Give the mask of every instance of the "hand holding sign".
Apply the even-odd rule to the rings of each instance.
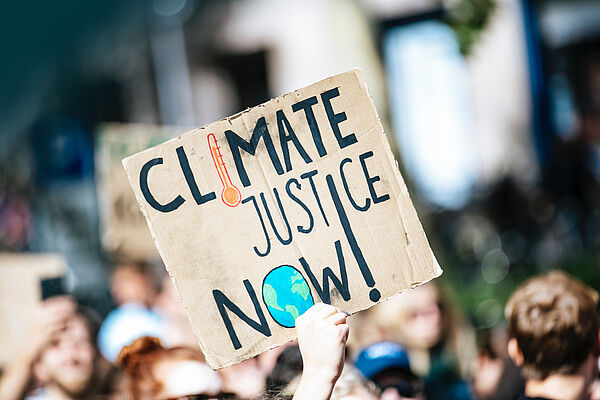
[[[317,303],[297,319],[296,324],[299,345],[302,356],[303,368],[301,380],[294,396],[294,400],[310,399],[315,400],[330,398],[333,388],[343,369],[344,365],[345,346],[348,336],[349,328],[346,322],[347,314],[336,307],[322,303]]]
[[[296,319],[314,303],[323,302],[351,312],[357,312],[410,287],[424,283],[441,274],[400,175],[360,71],[352,70],[270,101],[262,105],[204,127],[127,158],[123,162],[131,184],[152,232],[158,249],[178,289],[208,363],[217,368],[233,364],[294,338]]]

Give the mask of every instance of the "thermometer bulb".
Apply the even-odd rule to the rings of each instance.
[[[226,206],[235,207],[241,202],[241,193],[237,187],[232,182],[230,178],[219,147],[218,142],[214,134],[212,133],[208,135],[208,142],[214,164],[223,186],[221,194],[221,199]]]

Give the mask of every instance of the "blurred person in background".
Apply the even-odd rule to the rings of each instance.
[[[356,368],[350,364],[346,363],[342,372],[334,387],[331,400],[376,400],[380,398],[378,388],[371,382],[366,380]]]
[[[403,347],[396,343],[392,342],[380,342],[367,347],[359,353],[355,361],[355,365],[364,377],[374,382],[381,392],[381,400],[398,400],[407,399],[424,400],[424,394],[423,381],[411,371],[408,355]]]
[[[161,399],[223,399],[236,397],[221,393],[222,384],[218,374],[205,363],[203,354],[198,350],[182,347],[167,348],[163,347],[158,338],[148,337],[137,338],[131,345],[123,347],[118,357],[117,364],[125,371],[127,378],[126,388],[119,396],[132,400]]]
[[[135,261],[130,262],[124,262],[116,264],[111,274],[110,283],[111,294],[116,305],[119,306],[132,303],[141,305],[148,308],[152,306],[159,291],[154,266],[147,262]]]
[[[126,345],[130,344],[137,338],[144,336],[153,336],[164,339],[165,333],[164,319],[152,308],[159,292],[158,280],[153,273],[157,270],[150,264],[145,262],[124,262],[116,265],[111,273],[110,286],[111,294],[117,307],[108,314],[101,326],[98,337],[99,348],[103,355],[111,362],[115,362],[120,350]]]
[[[297,341],[292,341],[264,352],[258,355],[257,358],[259,364],[264,373],[267,377],[267,382],[266,384],[267,388],[277,386],[279,378],[284,379],[286,377],[279,377],[279,372],[275,370],[276,366],[286,365],[287,370],[287,363],[295,364],[298,359],[299,361],[299,368],[297,372],[301,372],[302,364],[301,358],[297,344]],[[280,356],[288,360],[286,361],[280,361]],[[290,353],[287,349],[293,348]],[[286,356],[282,354],[286,352]],[[297,352],[297,356],[293,354]]]
[[[279,356],[271,374],[267,378],[266,398],[289,398],[291,399],[299,384],[301,378],[303,367],[303,362],[299,346],[296,343],[285,347]],[[341,399],[348,400],[360,399],[365,400],[374,400],[379,399],[377,387],[371,382],[366,380],[364,376],[351,364],[345,363],[341,374],[334,386],[331,398],[333,400]]]
[[[238,398],[245,399],[253,399],[262,395],[265,389],[266,374],[259,364],[257,357],[253,357],[240,363],[227,367],[223,368],[218,371],[223,383],[223,388],[225,392],[235,394]]]
[[[171,277],[167,274],[163,277],[161,290],[155,299],[153,311],[157,312],[161,316],[163,342],[169,347],[183,346],[200,350],[184,308]],[[221,379],[223,391],[244,399],[256,398],[262,394],[265,388],[265,380],[268,373],[259,363],[258,356],[232,366],[220,369],[218,372]]]
[[[593,381],[598,376],[599,340],[599,322],[597,312],[598,293],[594,290],[563,272],[555,271],[544,275],[531,278],[516,289],[507,302],[505,313],[509,326],[510,339],[508,343],[508,352],[526,380],[525,392],[520,399],[532,399],[577,400],[590,398],[590,391]]]
[[[199,349],[198,343],[192,330],[191,325],[180,297],[173,281],[169,275],[165,272],[160,291],[156,297],[154,303],[154,309],[161,317],[164,324],[164,331],[165,342],[169,347],[182,346]]]
[[[113,390],[106,384],[110,384],[110,366],[98,354],[95,344],[96,322],[83,310],[78,308],[74,300],[64,296],[50,298],[45,301],[38,311],[25,348],[19,352],[16,358],[6,370],[0,381],[0,398],[4,400],[31,399],[65,400],[72,399],[87,399]]]
[[[442,291],[436,281],[405,291],[389,300],[373,307],[373,323],[379,326],[384,339],[398,342],[405,348],[410,360],[411,371],[425,380],[425,397],[430,400],[472,399],[467,380],[472,362],[476,354],[475,335],[463,320],[459,311]]]
[[[302,357],[297,343],[285,347],[277,357],[276,362],[266,380],[266,392],[271,393],[282,390],[301,374],[303,366]]]
[[[473,364],[472,371],[472,388],[477,399],[482,400],[490,400],[517,399],[524,389],[524,381],[520,373],[519,369],[509,357],[506,349],[508,340],[506,328],[501,325],[492,329],[481,332],[478,336],[479,348],[477,357]]]

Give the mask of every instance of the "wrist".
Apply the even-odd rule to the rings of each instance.
[[[311,368],[304,368],[299,384],[294,395],[293,400],[329,400],[331,396],[337,377],[319,370]]]
[[[331,370],[326,368],[312,367],[304,367],[303,370],[301,380],[310,381],[311,383],[323,385],[333,385],[337,380],[339,376],[339,372]]]

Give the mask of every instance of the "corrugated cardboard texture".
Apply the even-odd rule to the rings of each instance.
[[[431,250],[394,159],[360,70],[350,70],[191,132],[123,160],[131,185],[146,217],[159,251],[184,302],[195,333],[210,365],[217,369],[239,362],[295,338],[293,318],[313,302],[326,301],[351,313],[365,309],[410,287],[424,283],[441,274],[441,270]]]
[[[58,277],[64,274],[66,270],[66,261],[62,256],[53,254],[20,254],[0,253],[0,329],[2,333],[0,337],[0,366],[4,366],[14,355],[17,351],[21,350],[30,334],[30,328],[35,311],[41,302],[41,279],[46,279]]]

